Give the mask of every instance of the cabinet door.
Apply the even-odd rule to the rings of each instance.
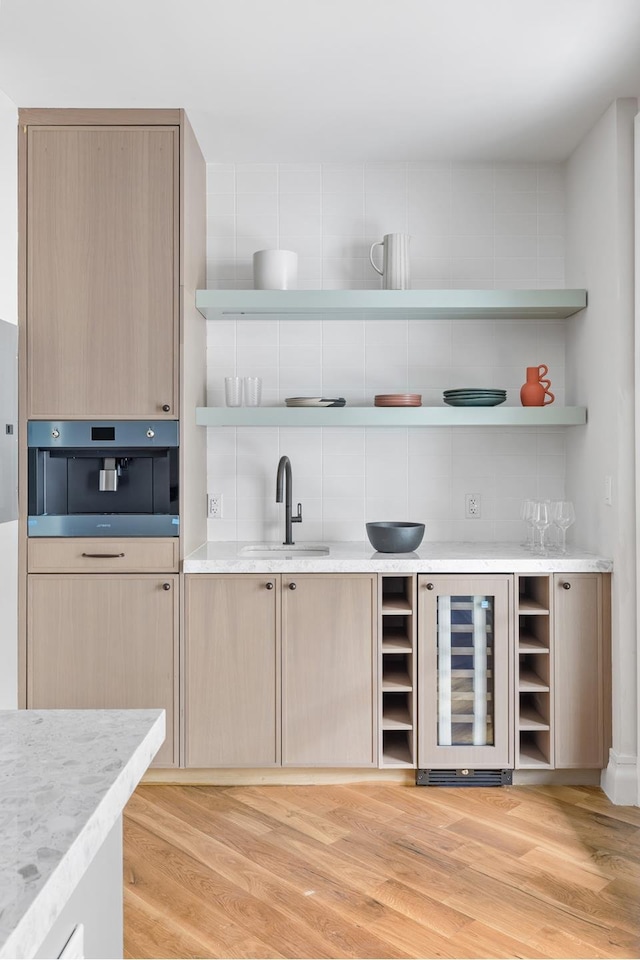
[[[512,766],[510,724],[511,706],[510,628],[509,605],[510,577],[479,577],[420,576],[418,580],[419,611],[418,626],[418,748],[419,766],[425,768],[498,768]]]
[[[554,579],[554,629],[555,729],[555,768],[602,768],[606,763],[604,744],[604,687],[606,670],[603,661],[603,589],[602,574],[555,574]]]
[[[186,750],[186,766],[193,767],[271,766],[279,763],[279,682],[279,576],[243,574],[239,576],[186,576],[186,644],[185,648]]]
[[[178,129],[173,127],[29,127],[27,153],[27,418],[118,418],[177,417],[178,225]]]
[[[375,730],[374,621],[376,580],[370,575],[283,575],[282,594],[282,765],[355,766],[372,766],[375,762]]]
[[[157,767],[177,765],[177,676],[178,576],[101,575],[29,575],[28,580],[28,625],[27,648],[28,681],[27,706],[35,709],[162,708],[166,710],[166,739],[154,762]]]

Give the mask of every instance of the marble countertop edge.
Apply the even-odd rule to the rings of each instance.
[[[155,713],[152,724],[135,750],[120,770],[59,861],[3,941],[2,922],[0,918],[0,960],[20,960],[34,956],[83,875],[121,814],[125,806],[165,738],[165,710],[138,711],[148,714],[150,720]],[[44,715],[47,711],[37,711]]]
[[[209,541],[184,559],[183,572],[187,574],[226,573],[381,573],[441,573],[464,574],[489,573],[543,573],[612,572],[613,564],[610,558],[572,548],[563,556],[557,554],[537,555],[514,543],[450,542],[424,544],[415,552],[403,554],[386,554],[375,552],[368,542],[324,542],[330,551],[327,556],[313,557],[298,556],[293,553],[258,558],[242,552],[255,544],[233,541]],[[311,547],[319,545],[300,541],[298,545]]]

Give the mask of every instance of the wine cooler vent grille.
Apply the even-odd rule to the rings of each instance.
[[[487,787],[508,785],[512,784],[512,769],[483,769],[479,770],[465,769],[454,770],[448,769],[418,769],[416,775],[416,786],[473,787]]]

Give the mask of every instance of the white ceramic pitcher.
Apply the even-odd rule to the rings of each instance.
[[[409,277],[409,244],[410,236],[406,234],[394,233],[383,236],[383,241],[379,241],[372,244],[370,250],[370,261],[375,270],[383,277],[383,289],[408,289],[410,284]],[[373,261],[373,249],[379,245],[383,247],[383,266],[381,270]]]

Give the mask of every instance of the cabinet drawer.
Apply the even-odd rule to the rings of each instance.
[[[136,572],[165,572],[178,571],[179,557],[179,544],[177,538],[124,538],[120,539],[110,538],[35,538],[28,541],[28,572],[33,573],[57,573],[61,572],[78,573],[115,572],[129,573]]]

